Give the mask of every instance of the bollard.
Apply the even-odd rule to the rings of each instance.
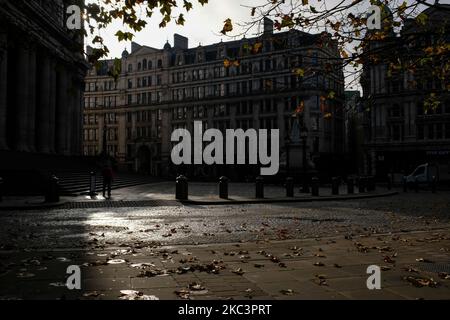
[[[365,193],[365,178],[363,177],[359,177],[358,182],[359,193]]]
[[[292,177],[288,177],[286,180],[286,197],[294,197],[294,179]]]
[[[348,194],[354,194],[354,179],[352,178],[348,178],[347,185],[347,190]]]
[[[3,191],[4,193],[3,188],[4,183],[3,178],[0,177],[0,202],[4,201],[3,200]]]
[[[432,178],[431,185],[432,193],[436,193],[437,191],[437,180],[436,176],[433,176]],[[0,192],[0,196],[1,198],[1,194]]]
[[[316,196],[315,197],[319,196],[319,178],[315,177],[313,177],[312,180],[312,196]]]
[[[264,178],[262,177],[257,177],[256,180],[256,198],[259,199],[263,199],[264,197]]]
[[[56,203],[60,201],[59,190],[59,179],[54,175],[52,175],[49,180],[47,190],[46,199],[45,199],[47,203]]]
[[[89,194],[92,198],[93,197],[97,196],[96,189],[96,174],[95,172],[91,172],[90,175],[90,189]]]
[[[229,197],[229,180],[227,177],[223,176],[219,179],[219,197],[222,199],[228,199]]]
[[[181,175],[177,178],[176,183],[176,199],[179,200],[188,200],[188,179],[183,175]]]
[[[406,176],[403,176],[402,180],[403,184],[403,192],[407,193],[408,191],[408,187],[407,180]]]
[[[332,195],[339,195],[339,178],[334,177],[333,179],[332,177]]]

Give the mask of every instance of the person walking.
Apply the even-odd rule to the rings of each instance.
[[[113,180],[113,171],[110,165],[105,165],[102,171],[103,183],[103,197],[107,199],[111,199],[111,192]],[[108,196],[107,198],[106,196],[106,192]]]

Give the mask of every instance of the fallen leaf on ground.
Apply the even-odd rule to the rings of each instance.
[[[246,273],[244,272],[246,271],[244,271],[240,268],[237,269],[232,272],[238,275],[242,275],[241,276]]]
[[[122,264],[126,263],[126,260],[120,259],[115,259],[107,261],[108,264],[116,265],[117,264]]]
[[[141,292],[132,290],[124,290],[120,291],[121,295],[120,300],[158,300],[160,299],[155,296],[145,295]]]
[[[294,293],[295,292],[291,289],[286,289],[288,290],[281,290],[280,293],[282,293],[284,295],[288,296],[292,296]]]
[[[419,258],[415,260],[418,262],[427,263],[433,263],[433,261],[423,258]]]
[[[98,297],[103,294],[98,293],[100,292],[94,291],[92,292],[85,293],[84,292],[83,297],[88,297],[86,298],[93,297]]]
[[[442,272],[438,274],[440,278],[446,280],[450,280],[450,276],[449,273],[443,272]]]
[[[420,288],[421,287],[425,287],[436,288],[439,284],[438,282],[434,281],[435,280],[431,278],[417,277],[407,276],[409,277],[404,277],[404,281],[405,280],[409,282],[415,286]]]
[[[314,266],[319,266],[320,267],[325,266],[324,263],[320,262],[316,262],[315,264],[314,262]]]

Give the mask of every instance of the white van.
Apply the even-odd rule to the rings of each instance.
[[[446,181],[450,179],[450,174],[448,165],[444,165],[431,163],[427,163],[419,166],[415,169],[413,173],[405,177],[408,184],[413,184],[416,180],[420,184],[430,184],[435,176],[437,182]]]

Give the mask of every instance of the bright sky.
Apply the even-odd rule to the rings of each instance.
[[[173,34],[178,33],[189,38],[189,47],[196,47],[200,43],[205,45],[223,41],[232,40],[228,37],[220,34],[225,20],[230,17],[234,22],[243,21],[249,21],[251,9],[242,6],[253,6],[258,3],[264,2],[264,0],[210,0],[210,3],[203,7],[195,0],[193,0],[194,9],[185,15],[186,22],[184,26],[178,26],[173,22],[165,28],[159,28],[159,24],[161,19],[159,14],[153,16],[144,30],[136,35],[134,41],[140,44],[146,45],[157,48],[162,48],[168,39],[173,45]],[[116,22],[101,34],[104,39],[111,53],[110,57],[119,57],[125,48],[129,49],[132,44],[123,42],[119,43],[114,35],[122,26],[120,22]],[[237,24],[234,28],[238,29]]]
[[[202,7],[196,0],[191,0],[195,7],[189,13],[185,14],[186,21],[184,26],[177,26],[173,20],[166,28],[158,28],[162,17],[159,13],[147,20],[148,24],[146,28],[135,36],[134,41],[140,44],[162,49],[167,40],[173,45],[173,34],[178,33],[189,38],[189,47],[195,47],[200,44],[205,45],[212,44],[222,41],[232,40],[231,38],[220,34],[225,20],[230,17],[234,24],[234,34],[238,34],[242,30],[238,24],[251,21],[251,8],[260,4],[267,3],[268,0],[209,0],[209,3]],[[120,21],[116,21],[109,27],[100,34],[105,40],[105,44],[109,47],[110,53],[109,58],[120,57],[122,52],[126,47],[129,51],[132,43],[119,42],[114,35],[119,30],[125,30]],[[309,4],[321,9],[333,7],[336,3],[340,3],[342,0],[309,0]],[[366,0],[358,9],[361,13],[368,9],[370,1]],[[247,34],[247,37],[251,37],[260,30],[254,29],[251,34]],[[404,0],[388,0],[394,3],[400,3]],[[86,0],[89,2],[95,2],[103,0]],[[408,4],[416,1],[414,0],[407,0]],[[433,4],[434,0],[428,0],[428,2]],[[343,0],[351,3],[354,0]],[[449,0],[441,0],[442,4]],[[316,31],[304,30],[308,32],[318,32]],[[182,5],[182,0],[177,1]],[[292,0],[300,2],[301,0]],[[177,15],[176,11],[173,15]]]

